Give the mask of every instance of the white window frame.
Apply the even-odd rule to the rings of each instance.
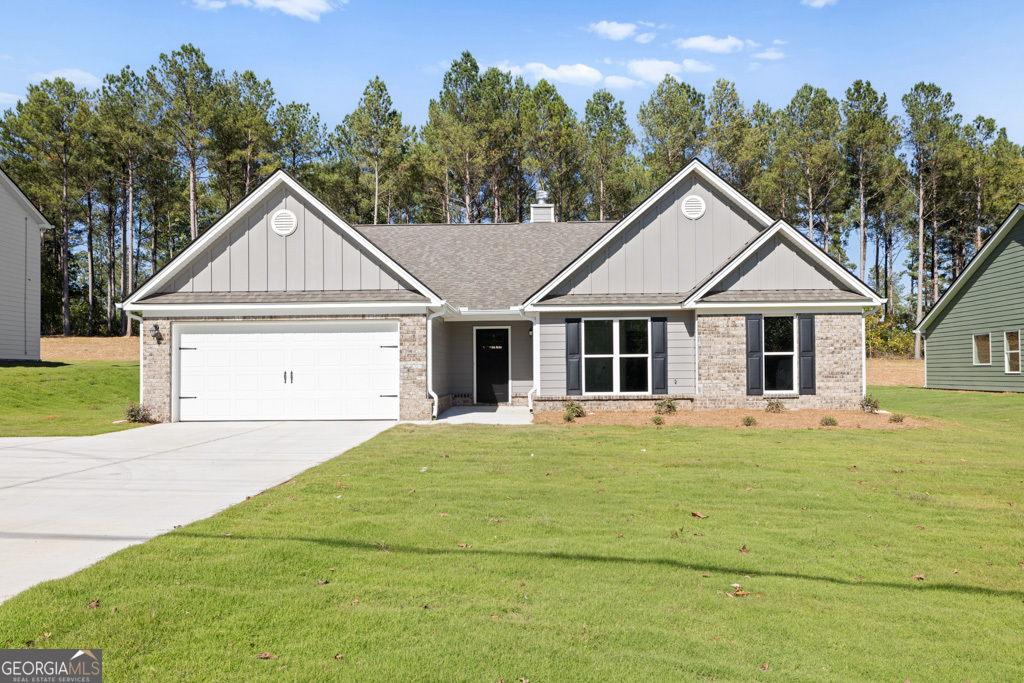
[[[1021,337],[1020,330],[1010,330],[1003,333],[1004,340],[1004,370],[1005,374],[1021,374]],[[1017,351],[1010,351],[1007,341],[1007,336],[1012,333],[1017,333]],[[1018,370],[1014,371],[1010,370],[1010,358],[1011,354],[1016,354],[1018,362]],[[991,348],[990,355],[991,357]]]
[[[764,395],[794,395],[799,393],[799,365],[797,357],[799,347],[798,330],[798,320],[796,315],[762,315],[762,384]],[[793,350],[789,352],[770,352],[766,351],[765,334],[765,319],[770,318],[787,318],[791,318],[793,334]],[[764,359],[768,356],[790,356],[792,360],[793,388],[785,390],[768,390],[766,380],[766,368],[767,364]]]
[[[652,377],[652,359],[651,318],[641,316],[605,317],[586,318],[581,320],[581,379],[583,387],[583,395],[651,395]],[[643,358],[647,358],[647,391],[637,392],[631,392],[619,391],[620,383],[620,360],[626,358]],[[621,321],[631,321],[640,320],[647,322],[647,354],[620,354],[620,334],[619,325]],[[586,354],[586,322],[612,321],[612,337],[613,345],[612,354]],[[588,391],[586,377],[586,358],[612,358],[612,374],[613,380],[612,391]]]
[[[972,348],[973,366],[991,366],[992,350],[992,333],[979,333],[972,335]],[[977,337],[988,337],[989,342],[989,361],[986,363],[979,362],[977,343]]]

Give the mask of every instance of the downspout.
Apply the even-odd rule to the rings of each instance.
[[[533,385],[531,389],[528,393],[528,406],[531,413],[534,411],[533,397],[536,392],[539,396],[540,380],[540,331],[539,327],[540,317],[540,313],[536,312],[533,316],[527,316],[533,323],[531,330],[533,346],[532,362],[533,368]]]
[[[140,365],[139,400],[139,404],[143,406],[144,400],[144,347],[143,343],[145,331],[144,328],[144,321],[142,317],[125,310],[125,312],[131,320],[136,320],[139,324],[139,343]]]
[[[443,315],[444,311],[445,302],[442,302],[442,308],[436,312],[429,314],[426,318],[426,352],[427,356],[426,371],[426,381],[428,394],[433,398],[432,414],[432,419],[437,419],[439,410],[439,398],[433,388],[433,330],[432,320],[437,317]]]

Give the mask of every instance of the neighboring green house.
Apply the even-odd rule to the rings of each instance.
[[[1024,329],[1024,205],[1019,203],[923,319],[917,330],[923,335],[925,347],[926,388],[1024,392],[1024,377],[1021,373],[1021,335]]]

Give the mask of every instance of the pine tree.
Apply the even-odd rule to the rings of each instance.
[[[587,135],[588,149],[588,174],[590,182],[590,191],[596,195],[593,202],[597,207],[597,218],[604,221],[609,215],[609,207],[620,219],[624,211],[622,199],[631,195],[628,171],[629,148],[637,141],[627,122],[624,103],[603,89],[596,91],[586,104],[584,126]]]
[[[706,123],[706,109],[704,95],[688,84],[678,81],[672,75],[667,75],[644,105],[639,108],[638,121],[643,133],[642,146],[645,164],[651,169],[654,184],[659,186],[680,170],[690,160],[699,157],[705,147]]]

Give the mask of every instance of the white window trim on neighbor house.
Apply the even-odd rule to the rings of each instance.
[[[1004,331],[1004,370],[1005,374],[1021,374],[1021,349],[1021,339],[1020,330],[1013,330],[1009,331]],[[1017,334],[1017,350],[1010,350],[1009,346],[1008,337],[1011,334]],[[1017,359],[1017,365],[1018,369],[1015,371],[1010,369],[1010,360],[1012,355],[1016,355]]]
[[[991,333],[981,333],[972,335],[972,341],[973,363],[974,366],[991,366],[991,349]],[[979,362],[978,344],[978,340],[980,337],[984,337],[988,339],[988,350],[989,360],[986,362]]]
[[[607,317],[585,318],[581,320],[581,370],[583,395],[588,396],[611,395],[651,395],[652,378],[651,349],[651,319],[633,316],[626,317]],[[643,320],[647,325],[647,354],[620,354],[620,321]],[[647,390],[638,392],[620,391],[621,383],[620,360],[624,358],[643,358],[647,358]],[[612,358],[612,391],[587,391],[587,381],[586,362],[587,358]],[[612,321],[612,354],[587,354],[586,349],[586,322],[605,322]]]
[[[785,395],[799,394],[799,364],[796,360],[799,346],[797,315],[762,315],[762,384],[764,395],[772,396]],[[791,318],[793,336],[792,351],[786,352],[771,352],[767,351],[765,335],[766,326],[765,321],[769,318]],[[783,390],[767,390],[767,363],[764,359],[769,356],[789,356],[792,364],[792,388]]]

